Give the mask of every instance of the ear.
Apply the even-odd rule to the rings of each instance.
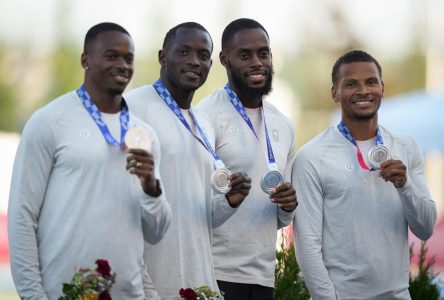
[[[331,88],[331,94],[332,98],[335,103],[337,103],[340,101],[336,98],[337,92],[337,90],[334,85]]]
[[[384,97],[384,83],[385,82],[381,81],[382,87],[382,94]]]
[[[81,63],[82,69],[83,67],[86,71],[88,69],[87,56],[87,55],[85,52],[81,54]]]
[[[163,49],[161,50],[159,50],[158,53],[158,60],[161,66],[164,66],[165,64],[165,50]]]
[[[226,68],[228,68],[228,60],[226,55],[222,50],[219,55],[219,59],[222,65]]]

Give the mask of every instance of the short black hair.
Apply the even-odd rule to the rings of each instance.
[[[115,23],[108,22],[105,22],[97,24],[90,28],[86,34],[84,42],[84,53],[86,50],[86,48],[89,42],[97,38],[98,35],[104,32],[113,31],[118,31],[123,33],[126,34],[131,37],[127,30],[125,29],[121,26]]]
[[[382,80],[382,69],[378,61],[372,56],[364,51],[360,50],[353,50],[346,53],[336,60],[336,61],[333,67],[331,76],[332,78],[332,83],[334,87],[337,83],[337,78],[339,70],[340,67],[344,64],[346,64],[358,62],[367,62],[374,63],[376,66],[380,77]]]
[[[163,42],[162,49],[165,49],[169,43],[175,39],[178,30],[183,28],[194,29],[200,30],[207,33],[210,38],[211,44],[211,50],[213,50],[213,41],[210,34],[206,28],[200,24],[195,22],[185,22],[177,25],[170,29],[166,34]]]
[[[222,50],[224,50],[226,46],[226,45],[233,37],[236,33],[244,29],[254,29],[259,28],[264,31],[268,39],[269,39],[269,37],[268,33],[264,27],[258,22],[252,19],[244,18],[240,18],[233,21],[227,25],[223,32],[222,37],[221,46],[222,44]]]

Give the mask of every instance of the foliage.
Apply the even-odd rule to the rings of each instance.
[[[440,296],[439,287],[433,282],[437,275],[433,271],[434,257],[427,261],[426,258],[427,250],[426,243],[422,242],[419,254],[418,265],[418,272],[416,276],[410,273],[409,278],[409,290],[412,300],[436,300],[443,299]],[[413,258],[413,243],[410,248],[410,257]]]
[[[295,251],[293,243],[286,245],[285,240],[284,231],[282,231],[282,235],[281,250],[276,251],[276,256],[277,260],[275,272],[275,284],[274,295],[276,300],[295,300],[293,299],[303,300],[310,299],[309,291],[308,290],[303,279],[301,272],[295,257]]]
[[[223,298],[218,292],[212,291],[209,287],[205,285],[206,286],[201,286],[194,289],[188,288],[181,288],[179,292],[180,297],[187,300],[223,300]]]
[[[96,261],[97,267],[96,269],[84,268],[79,268],[77,272],[74,275],[71,282],[63,284],[63,295],[58,300],[111,300],[110,290],[115,281],[116,274],[111,272],[111,268],[106,260],[100,259]]]

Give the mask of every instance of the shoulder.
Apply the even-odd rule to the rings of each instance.
[[[58,120],[66,116],[70,116],[75,113],[75,111],[82,108],[82,104],[75,91],[71,91],[53,100],[47,104],[35,111],[31,116],[26,124],[25,129],[34,129],[41,130],[46,127],[52,127],[57,126]]]
[[[414,139],[414,138],[408,135],[403,134],[395,133],[380,125],[379,127],[381,132],[381,134],[383,137],[384,143],[388,143],[389,144],[410,147],[414,146],[415,147],[419,147],[417,143]]]
[[[149,99],[154,97],[152,96],[157,96],[157,94],[152,85],[143,85],[141,86],[133,89],[129,91],[124,94],[124,99],[127,101],[128,105],[133,105],[146,102]]]
[[[225,104],[229,101],[228,97],[224,89],[223,88],[215,91],[211,94],[203,98],[196,106],[196,110],[203,111],[208,115],[212,113],[212,112],[216,112]]]
[[[320,158],[325,151],[332,148],[332,145],[337,144],[339,140],[339,134],[336,129],[336,127],[329,127],[321,133],[316,136],[310,140],[300,148],[298,152],[297,157],[302,158]]]
[[[264,107],[265,117],[268,124],[269,120],[273,122],[279,122],[280,124],[284,124],[287,128],[287,129],[293,133],[295,132],[295,129],[292,121],[279,110],[271,103],[266,100],[262,102]]]

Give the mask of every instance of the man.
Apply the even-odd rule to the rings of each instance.
[[[179,299],[179,289],[184,288],[193,288],[207,284],[212,290],[217,290],[214,274],[211,250],[211,239],[213,228],[218,226],[234,213],[248,193],[250,186],[250,180],[244,173],[235,173],[231,175],[231,191],[225,194],[221,193],[213,195],[210,179],[214,170],[215,160],[221,160],[209,153],[213,151],[214,135],[212,128],[204,115],[192,112],[191,105],[194,93],[205,82],[211,66],[212,41],[207,30],[199,24],[192,22],[180,24],[169,30],[165,37],[162,49],[158,55],[160,66],[160,79],[152,85],[140,87],[128,93],[127,97],[130,109],[154,128],[158,134],[163,157],[160,167],[160,172],[164,182],[164,191],[173,211],[171,227],[162,241],[155,246],[147,244],[145,255],[149,273],[162,299]]]
[[[77,267],[92,267],[96,259],[107,259],[117,279],[110,295],[115,299],[144,299],[142,279],[145,272],[143,258],[144,238],[154,243],[161,239],[169,225],[171,210],[161,190],[157,168],[160,157],[159,143],[153,130],[129,113],[122,94],[133,74],[134,47],[132,39],[125,29],[115,23],[101,23],[92,27],[86,34],[81,62],[85,72],[83,85],[76,91],[70,92],[56,99],[33,114],[25,126],[15,160],[10,196],[8,216],[12,274],[21,299],[58,299],[62,292],[62,283],[70,282]],[[152,154],[145,149],[130,149],[125,152],[123,140],[128,128],[141,127],[152,140]]]
[[[423,156],[417,144],[411,138],[392,133],[378,124],[378,112],[384,92],[381,67],[373,57],[362,51],[350,51],[338,59],[333,67],[331,92],[333,100],[341,106],[342,120],[338,126],[331,127],[303,147],[295,160],[293,176],[295,180],[300,206],[297,211],[294,225],[296,254],[307,285],[313,299],[410,299],[408,290],[409,270],[409,248],[407,232],[408,228],[422,240],[428,239],[432,234],[436,218],[436,209],[427,187],[424,172]]]
[[[213,250],[216,277],[220,288],[223,292],[226,300],[235,299],[273,299],[277,230],[291,223],[297,203],[294,189],[289,182],[282,182],[290,179],[290,173],[295,153],[295,133],[291,122],[270,103],[263,99],[271,91],[273,71],[269,37],[267,32],[262,25],[252,19],[239,19],[230,23],[225,29],[222,36],[222,50],[219,57],[222,64],[226,69],[228,78],[227,85],[201,101],[198,108],[210,116],[216,131],[216,152],[227,165],[229,169],[234,171],[245,170],[251,176],[252,189],[237,213],[221,226],[214,231]],[[267,181],[260,179],[267,174],[275,175],[281,185],[265,187]],[[266,193],[260,188],[268,189]]]

